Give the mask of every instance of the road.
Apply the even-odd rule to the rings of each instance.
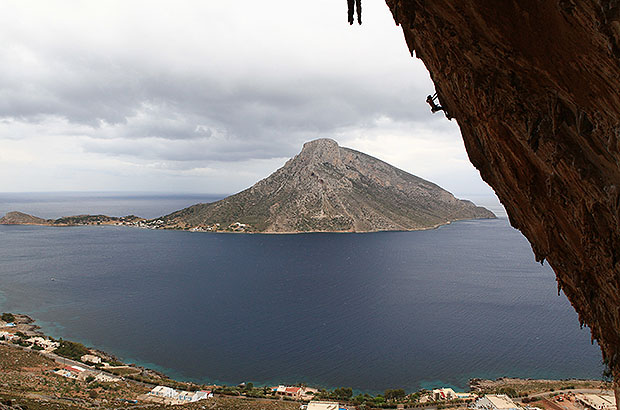
[[[127,382],[136,383],[136,384],[151,388],[158,386],[155,384],[147,383],[130,379],[125,379],[124,377],[113,374],[78,361],[77,361],[63,357],[51,352],[39,351],[33,350],[27,347],[21,346],[5,341],[0,341],[0,343],[12,347],[19,348],[25,351],[36,353],[53,360],[63,366],[78,366],[88,370],[95,374],[102,374],[109,377],[118,378]]]

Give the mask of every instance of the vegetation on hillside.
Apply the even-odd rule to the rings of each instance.
[[[60,339],[60,345],[54,352],[55,354],[71,359],[79,361],[81,357],[89,353],[89,351],[83,344],[75,342]]]

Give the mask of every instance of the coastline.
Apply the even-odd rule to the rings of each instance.
[[[468,392],[459,393],[449,386],[434,386],[413,392],[407,392],[402,389],[387,389],[383,393],[371,394],[347,388],[324,389],[308,387],[304,384],[268,386],[256,386],[250,382],[237,385],[200,384],[175,380],[155,370],[121,362],[108,353],[63,339],[48,339],[29,315],[4,313],[2,319],[13,319],[11,323],[0,321],[0,358],[0,409],[6,410],[6,403],[20,402],[28,408],[39,410],[38,404],[43,403],[44,408],[51,402],[61,409],[75,409],[62,406],[77,404],[81,407],[116,408],[120,402],[124,407],[148,405],[152,409],[173,405],[191,409],[204,409],[204,400],[223,410],[254,409],[259,403],[262,409],[295,410],[312,401],[331,401],[346,409],[375,408],[434,410],[445,408],[466,410],[470,404],[484,395],[504,394],[526,409],[534,403],[540,403],[545,410],[555,410],[545,405],[549,392],[551,400],[577,394],[611,394],[611,385],[602,381],[570,379],[560,380],[499,378],[495,380],[470,379]],[[175,396],[159,396],[158,391],[174,392]],[[7,340],[7,327],[13,331],[13,337]],[[289,396],[287,392],[297,392]]]
[[[91,346],[85,346],[88,350],[128,367],[143,371],[152,372],[156,374],[164,380],[171,380],[177,383],[186,383],[190,385],[215,388],[233,384],[235,383],[214,380],[204,381],[192,380],[179,375],[174,375],[175,371],[171,369],[166,369],[156,364],[124,359],[120,359],[116,354]],[[477,377],[469,378],[467,390],[478,389],[485,390],[491,387],[495,388],[498,384],[529,382],[543,382],[552,383],[569,381],[605,382],[601,380],[573,378],[553,379],[525,378],[502,376],[495,379],[489,379]],[[48,338],[52,340],[64,340],[71,343],[83,344],[83,343],[66,340],[61,336],[53,337],[45,333],[34,318],[26,314],[12,313],[16,319],[13,331],[24,333],[26,336]],[[460,390],[464,388],[439,380],[421,382],[421,390],[433,389],[439,386]],[[247,380],[260,387],[285,383],[285,381],[255,381]],[[376,393],[379,391],[354,390],[362,394]],[[328,390],[338,388],[335,386],[323,386],[319,388]],[[2,326],[4,322],[0,321],[0,332],[8,330]]]
[[[83,272],[81,268],[75,268],[72,275],[65,277],[56,272],[67,264],[63,262],[49,265],[38,263],[38,273],[34,272],[30,263],[25,264],[21,270],[15,270],[28,279],[28,283],[36,293],[30,292],[29,288],[19,285],[23,280],[7,278],[5,290],[11,290],[7,294],[9,298],[5,308],[28,313],[33,317],[47,321],[53,325],[55,321],[67,327],[53,327],[49,329],[45,328],[45,333],[58,337],[62,336],[85,344],[92,341],[91,345],[100,347],[113,353],[119,351],[121,356],[132,362],[138,361],[142,364],[153,363],[162,364],[168,368],[179,369],[181,374],[189,376],[186,380],[204,382],[214,382],[220,380],[226,383],[233,383],[242,381],[249,375],[242,369],[245,365],[243,360],[239,360],[236,366],[234,360],[226,360],[232,365],[228,367],[224,360],[220,360],[216,357],[201,359],[202,367],[194,370],[185,363],[181,364],[161,354],[157,354],[157,346],[152,339],[141,337],[141,331],[135,336],[136,342],[124,342],[129,336],[123,337],[122,333],[132,332],[138,322],[135,320],[139,314],[132,320],[120,321],[119,324],[104,322],[100,325],[93,324],[86,327],[89,316],[82,314],[80,310],[82,306],[87,307],[88,298],[80,298],[80,293],[75,293],[78,299],[74,299],[67,294],[67,299],[62,298],[61,289],[66,288],[73,288],[80,282],[83,275],[85,280],[92,281],[88,287],[80,290],[81,294],[85,295],[96,290],[94,286],[110,274],[112,270],[102,265],[100,273],[99,265],[109,258],[116,258],[119,254],[105,251],[107,245],[118,242],[123,244],[127,241],[123,238],[128,237],[130,242],[140,243],[144,239],[146,244],[150,244],[151,238],[159,238],[152,248],[157,249],[159,245],[165,247],[167,242],[176,238],[180,240],[189,241],[190,247],[211,249],[222,241],[230,243],[231,249],[241,249],[251,251],[266,246],[278,250],[280,242],[291,243],[285,238],[279,239],[263,236],[264,239],[248,237],[222,237],[210,236],[194,237],[178,234],[164,235],[142,231],[125,231],[121,228],[104,230],[91,228],[77,229],[73,231],[60,231],[39,230],[39,228],[16,228],[4,230],[7,232],[15,231],[20,244],[15,247],[15,252],[7,253],[11,258],[17,258],[21,255],[28,256],[31,252],[25,253],[21,250],[22,246],[32,243],[35,235],[47,241],[52,240],[58,237],[63,240],[70,240],[74,237],[81,238],[89,238],[94,235],[98,239],[92,243],[95,247],[90,245],[84,249],[102,249],[101,254],[79,251],[84,256],[80,260],[87,261],[92,259],[96,261],[90,269],[94,269],[93,273]],[[537,366],[533,369],[528,367],[523,371],[515,365],[506,366],[498,363],[497,368],[502,371],[495,372],[486,370],[494,368],[486,365],[484,373],[470,374],[467,368],[443,373],[434,377],[431,372],[411,372],[416,375],[412,383],[402,387],[414,389],[421,385],[417,381],[442,381],[441,385],[455,385],[462,388],[466,387],[467,377],[486,377],[491,378],[506,375],[519,377],[544,377],[557,378],[566,377],[574,374],[580,377],[597,377],[600,373],[594,367],[592,372],[576,372],[576,373],[557,371],[553,368],[548,366]],[[270,377],[270,372],[264,372],[252,370],[249,380],[267,383],[271,381],[307,381],[330,387],[338,387],[338,383],[353,384],[347,380],[354,379],[343,373],[341,377],[323,378],[319,375],[312,374],[307,380],[299,376],[304,367],[299,367],[288,372],[278,368],[273,374],[277,377]],[[369,241],[369,244],[378,243],[383,243],[387,240],[397,243],[408,238],[414,242],[422,240],[429,234],[400,234],[359,235],[358,239],[351,235],[347,238],[341,238],[346,243],[359,240]],[[462,237],[451,233],[455,228],[477,229],[482,226],[486,231],[494,229],[498,222],[504,225],[503,221],[470,222],[455,223],[447,226],[431,236],[439,235],[439,238]],[[340,243],[340,236],[328,235],[318,235],[314,238],[310,235],[302,235],[307,238],[296,238],[293,242],[300,253],[306,251],[308,241],[320,244],[325,241],[336,243]],[[131,262],[136,254],[135,249],[131,247],[130,258],[124,258],[122,265],[129,267],[125,269],[120,269],[119,279],[134,277],[132,272],[136,272],[144,263],[140,261]],[[31,299],[24,297],[30,293],[34,295],[45,295],[45,299],[38,303],[35,298]],[[111,292],[116,288],[114,282],[110,282],[100,291]],[[389,387],[400,381],[394,376],[389,383],[380,384],[380,388]],[[374,391],[373,383],[364,383],[360,387],[369,391]],[[218,265],[211,268],[214,275],[221,275],[222,268]],[[109,335],[110,331],[119,333],[112,338],[101,337],[103,332]],[[102,295],[97,298],[97,305],[107,299],[102,292],[97,292]],[[211,351],[205,349],[204,351],[194,346],[190,351],[202,353]],[[210,364],[219,360],[219,369],[212,369]],[[218,328],[218,334],[223,335],[228,334],[226,329]],[[132,281],[140,282],[141,274],[136,274]],[[113,317],[117,318],[122,317],[122,312],[115,311]],[[349,276],[353,278],[359,275],[356,268]],[[275,275],[282,280],[286,278],[287,273]],[[101,311],[100,308],[88,308],[89,312]],[[181,330],[179,335],[183,335],[183,339],[190,336]],[[104,313],[101,317],[94,315],[98,320],[110,315]],[[165,280],[166,275],[158,275],[158,280]],[[268,363],[263,363],[263,368],[271,370]],[[63,254],[55,248],[51,254]],[[56,282],[49,282],[51,276],[55,276]],[[403,271],[407,272],[411,265],[407,264]],[[175,350],[175,346],[165,345],[170,347],[169,351]],[[118,295],[131,296],[121,291]],[[317,247],[317,253],[326,247]],[[343,267],[350,262],[342,260]],[[174,266],[184,266],[175,261]],[[235,248],[245,244],[249,245],[242,248]],[[208,332],[202,332],[203,336],[208,336]],[[377,377],[368,375],[369,380]],[[152,271],[153,267],[148,267],[147,271]],[[84,320],[84,325],[80,325],[80,320]],[[139,343],[143,344],[144,348],[138,347]],[[406,373],[395,368],[398,373]],[[555,296],[555,283],[552,295]],[[249,343],[238,342],[245,346]],[[360,250],[369,246],[363,245]],[[101,331],[93,330],[100,327]],[[114,330],[122,329],[121,333]],[[342,290],[346,292],[346,285]],[[97,342],[105,343],[101,346]],[[398,363],[391,363],[393,367]],[[50,301],[42,304],[44,300]],[[209,262],[207,257],[204,262]],[[243,278],[243,273],[238,276]],[[191,291],[187,288],[184,292]],[[248,265],[252,263],[250,258]],[[114,273],[118,269],[114,267]],[[95,303],[95,297],[91,301]],[[329,363],[325,368],[329,369]],[[544,369],[552,369],[548,372]],[[422,266],[426,270],[426,265]],[[478,269],[475,265],[473,269]],[[197,273],[202,269],[197,269]],[[158,306],[158,302],[153,305]],[[350,370],[347,374],[352,374]],[[94,279],[99,277],[103,279]],[[276,267],[280,266],[276,263]],[[196,278],[200,278],[199,274]],[[177,378],[177,374],[173,375]]]
[[[492,217],[468,218],[449,220],[445,222],[429,226],[409,229],[384,229],[362,230],[324,230],[302,231],[253,231],[232,229],[210,230],[196,227],[192,228],[187,228],[152,225],[152,220],[138,217],[130,222],[123,221],[126,217],[112,217],[104,215],[105,221],[99,221],[84,223],[56,223],[59,219],[76,218],[72,217],[60,218],[56,220],[45,220],[45,222],[7,222],[3,219],[7,217],[0,218],[0,225],[11,226],[40,226],[60,228],[87,226],[119,226],[151,230],[170,231],[181,231],[193,233],[234,234],[253,234],[276,235],[289,235],[312,234],[324,233],[345,234],[359,234],[389,232],[416,232],[433,230],[456,222],[469,221],[494,220],[501,219],[496,216]],[[90,215],[82,215],[79,217],[101,217]]]

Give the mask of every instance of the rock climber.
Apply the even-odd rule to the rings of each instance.
[[[430,106],[432,111],[430,112],[435,113],[439,111],[444,111],[445,116],[446,116],[450,121],[452,118],[449,113],[445,110],[445,108],[440,105],[438,105],[436,101],[438,98],[437,93],[433,94],[435,95],[428,95],[426,101]]]

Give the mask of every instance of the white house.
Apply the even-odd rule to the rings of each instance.
[[[213,393],[210,391],[198,391],[196,392],[195,392],[193,397],[191,401],[193,402],[209,398],[213,398]]]
[[[339,403],[335,402],[319,401],[310,401],[307,406],[307,410],[339,410]]]
[[[100,373],[95,376],[95,381],[102,382],[116,382],[120,381],[120,379],[115,377],[110,376],[103,373]]]
[[[70,366],[65,366],[65,369],[71,371],[73,371],[79,373],[86,371],[86,369],[79,366],[72,365]]]
[[[521,410],[519,406],[512,401],[507,395],[486,395],[476,400],[474,404],[474,408],[481,410]]]
[[[453,389],[449,388],[442,388],[440,389],[433,389],[432,392],[433,399],[437,401],[446,401],[453,400],[458,398],[456,393]]]
[[[176,399],[181,401],[190,402],[191,402],[194,395],[194,392],[183,391],[179,391],[177,396]]]
[[[169,398],[177,398],[178,394],[179,394],[176,390],[166,386],[157,386],[151,390],[148,394],[158,397]]]
[[[60,346],[60,342],[54,342],[54,341],[37,336],[38,337],[34,337],[27,339],[27,343],[28,342],[32,343],[42,348],[47,351],[51,351],[54,350]]]
[[[301,396],[304,390],[300,387],[294,386],[288,386],[280,385],[277,387],[272,389],[277,394],[282,396],[291,397],[295,399],[300,399]]]
[[[210,391],[199,391],[195,392],[183,391],[178,391],[172,388],[164,386],[157,386],[151,390],[148,394],[156,397],[172,399],[176,400],[181,403],[196,402],[203,399],[212,398],[214,394]]]
[[[86,354],[81,357],[81,361],[87,363],[100,364],[102,361],[100,357],[90,354]]]
[[[53,372],[61,376],[72,379],[76,379],[78,378],[78,374],[72,371],[70,371],[66,369],[60,369]]]
[[[611,395],[593,394],[580,394],[576,395],[576,399],[587,407],[588,407],[594,410],[617,410],[615,396]]]
[[[0,334],[0,339],[2,339],[7,340],[7,341],[12,339],[16,337],[13,333],[12,333],[1,331]]]

